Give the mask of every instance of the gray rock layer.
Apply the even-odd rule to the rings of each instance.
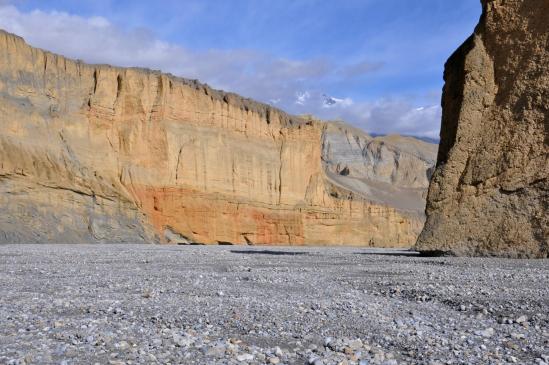
[[[125,202],[110,200],[102,197],[58,187],[47,187],[15,180],[13,178],[0,181],[0,244],[13,243],[121,243],[137,243],[154,242],[158,239],[148,231],[144,215],[133,206]]]

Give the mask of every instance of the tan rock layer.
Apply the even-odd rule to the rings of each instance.
[[[47,228],[58,233],[54,237],[37,235],[40,239],[82,242],[95,241],[158,240],[162,242],[185,242],[255,244],[334,244],[408,246],[414,242],[422,223],[421,216],[381,204],[371,203],[352,192],[328,183],[321,161],[324,123],[296,118],[274,108],[235,95],[214,90],[205,85],[149,70],[88,65],[30,47],[21,38],[0,32],[0,184],[4,189],[1,209],[10,216],[9,222],[0,222],[0,231],[9,232],[3,240],[30,241],[28,232],[38,232]],[[47,202],[38,212],[34,208],[40,202]],[[80,235],[78,227],[85,225],[89,226]],[[24,226],[17,228],[17,222],[24,222]],[[73,233],[63,236],[68,229]]]
[[[416,245],[417,249],[427,252],[443,252],[464,255],[488,255],[518,257],[547,257],[549,253],[549,46],[549,0],[496,0],[483,2],[483,15],[474,33],[448,60],[445,70],[445,84],[442,102],[443,114],[440,146],[437,165],[429,190],[426,210],[427,221]]]

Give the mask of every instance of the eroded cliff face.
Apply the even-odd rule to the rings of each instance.
[[[415,138],[396,135],[373,137],[347,124],[346,123],[327,123],[323,137],[322,159],[328,180],[334,184],[356,192],[368,200],[405,210],[414,212],[420,216],[424,213],[425,196],[434,167],[438,146],[434,144],[424,142]]]
[[[436,169],[429,190],[426,210],[428,219],[416,245],[417,250],[428,252],[443,252],[464,255],[490,255],[516,257],[547,257],[549,253],[549,101],[549,24],[547,20],[549,0],[495,0],[483,2],[483,15],[474,33],[448,60],[445,71],[445,84],[442,102],[443,110],[441,140]]]
[[[404,209],[368,199],[358,190],[331,183],[322,160],[326,123],[289,116],[280,110],[228,93],[217,91],[196,82],[149,70],[88,65],[30,47],[19,37],[0,31],[0,242],[134,242],[139,241],[253,244],[339,244],[385,246],[410,246],[422,227],[422,216],[413,209]]]

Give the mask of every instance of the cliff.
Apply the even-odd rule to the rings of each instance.
[[[429,189],[426,212],[428,219],[415,247],[419,250],[430,253],[447,253],[461,255],[482,255],[516,257],[548,257],[549,253],[549,152],[549,24],[547,20],[549,0],[495,0],[482,2],[483,14],[474,33],[447,61],[445,69],[445,83],[442,101],[443,113],[441,140],[436,169]]]
[[[341,134],[328,123],[291,116],[278,109],[229,93],[218,91],[197,82],[150,70],[86,64],[31,47],[17,36],[0,31],[0,242],[137,242],[267,244],[339,244],[385,246],[411,246],[420,231],[424,218],[417,206],[393,204],[359,185],[348,184],[349,178],[367,179],[372,187],[378,176],[383,178],[381,190],[389,186],[394,190],[401,182],[411,189],[426,188],[425,171],[418,171],[418,179],[389,172],[386,167],[362,173],[352,164],[349,176],[338,183],[339,172],[332,167],[342,159],[323,148],[332,137]],[[376,165],[397,155],[397,146],[380,141],[377,149],[387,158],[374,158]],[[425,170],[429,164],[412,162]]]
[[[343,123],[327,123],[323,137],[322,158],[327,179],[330,183],[355,192],[370,201],[404,210],[414,212],[421,217],[424,210],[426,192],[435,163],[438,146],[434,144],[423,142],[415,138],[396,135],[383,136],[374,138],[359,130]]]

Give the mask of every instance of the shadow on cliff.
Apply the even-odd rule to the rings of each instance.
[[[265,250],[232,250],[229,252],[233,253],[244,254],[254,254],[275,255],[281,255],[279,256],[285,255],[289,256],[304,255],[309,255],[309,253],[307,252],[297,251],[293,252],[287,251]]]

